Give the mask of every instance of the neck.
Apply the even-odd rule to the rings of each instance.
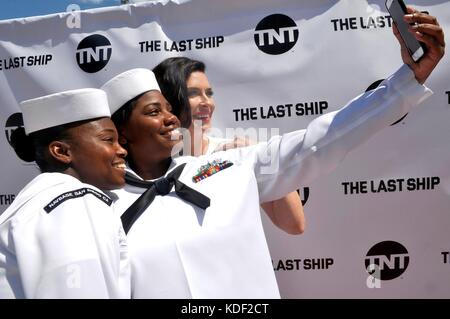
[[[168,169],[173,159],[169,158],[151,163],[146,162],[145,165],[138,165],[135,163],[130,161],[129,164],[132,170],[139,176],[145,180],[152,180],[164,176]]]
[[[52,172],[57,172],[72,176],[73,177],[74,177],[84,183],[84,182],[80,177],[78,173],[71,168],[68,168],[68,169],[61,171],[54,171]]]

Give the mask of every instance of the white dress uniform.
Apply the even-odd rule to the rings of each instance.
[[[234,142],[233,141],[233,139],[223,138],[215,137],[211,136],[207,136],[208,140],[208,146],[206,150],[204,155],[209,155],[215,152],[221,150],[219,149],[223,147],[228,143]]]
[[[11,205],[0,216],[0,299],[7,298],[130,298],[130,268],[125,234],[120,220],[112,209],[112,200],[96,187],[83,183],[74,177],[65,173],[41,173],[22,189]],[[111,116],[106,93],[97,89],[87,88],[56,93],[20,102],[20,107],[23,115],[25,134],[30,134],[69,123]]]
[[[165,196],[158,196],[133,225],[127,235],[132,268],[132,298],[276,298],[280,297],[260,217],[260,203],[278,199],[334,169],[349,151],[400,118],[432,92],[417,82],[408,66],[404,65],[377,88],[356,98],[341,110],[323,115],[312,121],[307,128],[270,139],[267,143],[215,153],[197,158],[183,157],[173,160],[169,171],[181,163],[187,163],[179,180],[210,198],[211,205],[205,211],[177,197],[174,191]],[[114,192],[119,196],[114,206],[122,213],[137,199],[144,189],[128,185],[123,189]],[[218,163],[232,165],[209,175],[207,168]],[[206,173],[199,177],[198,171]]]
[[[85,184],[70,175],[59,173],[42,173],[32,180],[18,195],[13,203],[0,217],[0,299],[5,298],[129,298],[129,264],[126,237],[119,219],[115,216],[111,206],[112,200],[97,188],[91,185]]]

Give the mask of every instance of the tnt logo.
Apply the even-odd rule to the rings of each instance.
[[[383,241],[373,246],[368,252],[365,259],[365,266],[370,276],[380,280],[392,280],[402,275],[409,265],[409,259],[408,252],[404,246],[397,242],[391,241]]]
[[[293,48],[297,41],[299,36],[299,31],[295,22],[288,16],[281,14],[274,14],[266,17],[259,22],[255,30],[254,39],[256,44],[260,50],[267,54],[276,55],[282,54]]]
[[[379,86],[384,80],[385,79],[380,79],[382,80],[378,80],[373,83],[367,88],[365,92],[367,92],[373,90]],[[393,126],[401,122],[405,119],[408,114],[407,112],[405,115],[400,118],[400,119],[395,122],[390,125]]]
[[[99,71],[105,67],[109,61],[111,57],[112,53],[112,46],[110,42],[107,38],[103,36],[98,34],[94,34],[87,37],[82,40],[79,44],[77,48],[76,55],[77,62],[80,68],[84,71],[88,73],[94,73]]]
[[[6,122],[5,127],[5,132],[6,138],[9,144],[11,145],[11,135],[14,130],[20,127],[24,126],[23,120],[22,113],[18,112],[11,115],[9,117]]]

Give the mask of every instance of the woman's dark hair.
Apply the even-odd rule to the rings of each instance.
[[[192,72],[205,72],[206,67],[203,62],[187,58],[188,57],[173,57],[164,60],[155,67],[153,71],[163,94],[172,107],[174,114],[179,118],[182,127],[187,128],[191,125],[191,114],[186,83]]]
[[[11,144],[19,158],[26,162],[31,162],[35,161],[42,172],[61,172],[67,168],[67,164],[58,161],[49,154],[48,145],[53,141],[59,140],[62,141],[68,141],[72,139],[67,129],[79,125],[80,122],[57,126],[33,132],[28,135],[26,135],[24,128],[20,127],[14,130],[11,135]]]

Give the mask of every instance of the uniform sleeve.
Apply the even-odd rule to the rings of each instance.
[[[420,103],[433,92],[417,82],[413,73],[407,65],[403,65],[398,71],[384,81],[374,90],[365,93],[355,98],[340,110],[323,115],[313,120],[306,129],[293,132],[270,139],[267,143],[260,144],[255,148],[254,161],[254,169],[258,184],[261,202],[271,201],[282,197],[288,193],[297,189],[302,185],[307,185],[322,175],[331,171],[343,160],[347,153],[370,138],[377,132],[393,123],[409,112],[412,107]]]
[[[21,276],[25,298],[113,298],[120,297],[119,281],[118,238],[118,230],[114,226],[112,209],[108,205],[91,195],[79,198],[69,199],[49,212],[43,211],[28,220],[23,220],[12,224],[11,234],[15,245],[19,271]]]

